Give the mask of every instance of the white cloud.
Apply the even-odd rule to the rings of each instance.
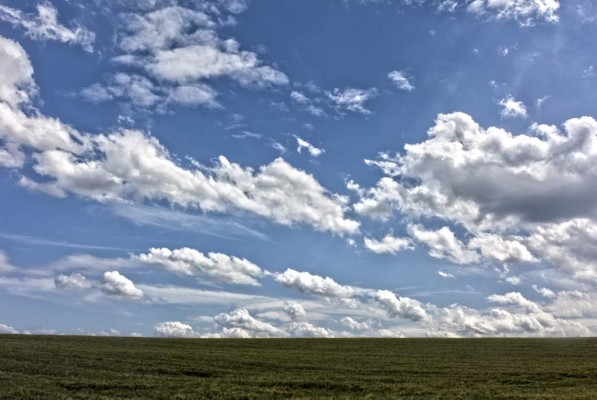
[[[533,256],[522,242],[522,238],[518,237],[511,239],[506,239],[498,235],[488,234],[480,234],[469,241],[468,246],[469,249],[478,249],[485,258],[497,260],[502,263],[522,263],[537,262],[537,259]]]
[[[291,269],[287,269],[284,273],[279,274],[275,277],[275,281],[287,287],[297,287],[301,292],[329,297],[336,297],[340,298],[345,297],[351,297],[357,294],[357,289],[353,287],[340,285],[332,279],[328,277],[322,277],[317,275],[313,275],[308,272],[301,272]]]
[[[400,71],[396,70],[389,73],[388,77],[396,87],[402,90],[408,91],[412,91],[416,88],[412,82],[412,78],[408,77],[407,73]]]
[[[19,331],[12,327],[4,324],[0,324],[0,334],[19,334]]]
[[[155,325],[154,330],[155,334],[159,336],[166,337],[194,337],[195,335],[192,327],[186,324],[176,321],[171,321],[167,322],[162,322]]]
[[[301,319],[306,318],[306,312],[303,306],[299,303],[292,303],[286,302],[283,308],[283,312],[287,315],[293,320]]]
[[[507,96],[498,103],[502,106],[501,115],[504,118],[526,118],[528,114],[527,109],[524,103],[515,99],[515,98],[511,96]]]
[[[380,240],[371,239],[366,237],[364,239],[364,244],[367,249],[375,253],[379,254],[388,253],[392,254],[396,254],[401,251],[413,249],[412,241],[408,238],[395,237],[389,234]]]
[[[324,110],[315,104],[312,100],[302,93],[298,91],[292,91],[290,94],[291,99],[295,102],[299,104],[303,105],[305,110],[314,116],[319,117],[327,116]],[[319,98],[315,101],[321,101]]]
[[[455,276],[453,274],[445,272],[440,270],[439,272],[438,270],[438,275],[444,278],[449,279],[455,279]]]
[[[223,49],[209,45],[190,45],[190,46],[166,50],[159,50],[146,66],[147,71],[158,79],[170,82],[185,83],[222,76],[227,76],[245,86],[288,85],[288,79],[286,75],[268,66],[262,66],[255,53],[244,51],[234,51]]]
[[[519,306],[531,312],[539,312],[540,310],[539,306],[535,303],[527,299],[518,292],[511,292],[503,295],[492,295],[487,298],[490,302],[498,303],[504,305],[512,305]]]
[[[0,39],[0,70],[7,72],[0,88],[0,97],[7,102],[0,103],[0,139],[4,142],[1,148],[0,159],[4,166],[19,167],[29,160],[36,174],[43,177],[43,183],[25,175],[19,182],[27,188],[40,190],[52,195],[62,197],[70,193],[102,202],[119,202],[166,201],[185,208],[216,212],[249,211],[284,225],[305,223],[321,231],[329,231],[340,234],[357,233],[359,224],[345,217],[346,198],[329,194],[311,175],[296,169],[280,158],[256,171],[233,164],[222,156],[214,167],[185,169],[173,161],[169,153],[157,140],[138,131],[123,130],[106,135],[102,134],[91,135],[83,134],[60,122],[30,111],[26,115],[18,106],[23,102],[30,109],[28,92],[21,89],[24,85],[32,85],[32,68],[22,48],[16,43],[6,39]],[[21,148],[27,148],[32,154],[27,158]]]
[[[329,100],[331,100],[337,109],[341,111],[344,110],[365,114],[372,114],[372,112],[365,108],[365,103],[371,99],[377,96],[377,90],[373,88],[364,90],[361,89],[349,88],[342,90],[335,88],[332,92],[326,91],[325,93]]]
[[[474,0],[467,4],[467,10],[472,13],[483,16],[490,16],[499,19],[510,19],[517,20],[523,25],[532,25],[538,20],[549,22],[556,22],[560,19],[557,14],[560,5],[558,0]]]
[[[247,309],[241,308],[228,313],[221,313],[214,318],[215,322],[221,327],[225,329],[241,329],[250,334],[251,337],[281,337],[286,336],[284,331],[268,323],[258,320],[251,316]]]
[[[443,227],[438,230],[426,230],[420,225],[411,225],[408,232],[417,240],[428,246],[430,255],[435,258],[448,260],[458,264],[469,264],[481,260],[477,253],[469,250],[457,239],[449,227]]]
[[[11,264],[9,259],[5,252],[2,250],[0,250],[0,272],[4,273],[8,272],[12,272],[16,270],[16,267],[15,267]]]
[[[56,287],[61,288],[81,290],[88,289],[94,286],[92,283],[86,279],[86,277],[79,273],[73,273],[69,275],[59,274],[54,280]]]
[[[344,317],[340,319],[341,323],[346,326],[352,330],[367,330],[371,329],[371,323],[368,321],[359,322],[351,317]]]
[[[512,312],[502,309],[495,308],[484,312],[461,306],[454,306],[442,310],[441,324],[446,330],[469,336],[490,336],[494,337],[506,335],[511,336],[586,336],[590,333],[586,328],[575,322],[559,319],[543,311],[533,312]]]
[[[389,316],[409,319],[413,321],[421,321],[427,317],[426,310],[422,307],[421,303],[416,300],[404,297],[398,297],[393,293],[387,290],[380,290],[375,294],[374,299],[385,309]]]
[[[303,139],[295,135],[294,136],[297,142],[298,147],[297,149],[298,153],[301,153],[303,149],[307,150],[309,154],[313,157],[318,157],[323,154],[325,150],[316,147],[310,143]]]
[[[0,4],[0,20],[5,21],[15,26],[23,28],[27,36],[35,40],[55,40],[60,42],[78,45],[82,47],[85,51],[92,52],[95,35],[86,29],[80,26],[75,26],[71,29],[64,26],[58,20],[58,11],[52,4],[46,1],[37,5],[37,15],[26,14],[19,10]]]
[[[541,288],[536,285],[534,285],[532,286],[535,291],[540,294],[544,297],[551,298],[555,298],[556,296],[555,292],[547,288]]]
[[[293,337],[312,337],[326,338],[333,337],[333,333],[331,330],[321,327],[316,326],[308,322],[294,322],[289,325],[287,330],[289,334]]]
[[[152,265],[157,265],[180,275],[191,276],[203,276],[215,281],[230,284],[259,286],[257,279],[263,276],[265,272],[256,265],[245,259],[218,253],[211,252],[206,255],[196,250],[188,248],[184,248],[172,250],[165,248],[152,248],[148,254],[142,254],[138,255],[138,259],[143,262]]]
[[[144,294],[142,290],[136,287],[134,283],[129,279],[122,275],[117,271],[109,271],[104,273],[103,279],[103,283],[101,287],[102,292],[110,296],[120,297],[124,299],[139,300],[143,298]]]
[[[422,227],[418,228],[420,238],[432,243],[444,235],[444,247],[436,250],[436,255],[462,262],[475,259],[473,250],[479,250],[486,259],[505,263],[536,262],[548,262],[571,273],[575,278],[594,282],[596,278],[595,249],[597,204],[595,170],[597,163],[597,123],[591,116],[568,120],[561,130],[553,126],[534,125],[529,134],[514,135],[502,129],[494,127],[483,129],[466,113],[440,114],[435,125],[428,132],[428,139],[420,143],[406,145],[404,153],[396,156],[385,155],[368,163],[382,169],[385,175],[374,188],[360,190],[361,199],[353,207],[360,214],[389,218],[395,210],[413,219],[432,217],[451,222],[465,228],[472,237],[467,245],[445,230],[442,235]]]

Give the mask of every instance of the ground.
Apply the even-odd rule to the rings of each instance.
[[[597,399],[597,339],[265,339],[243,340],[126,338],[0,335],[0,399],[117,399],[121,398],[182,399],[213,398],[218,399],[333,399],[457,398],[465,399]]]

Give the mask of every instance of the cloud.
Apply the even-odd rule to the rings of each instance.
[[[12,327],[4,324],[0,324],[0,334],[19,334],[19,331]]]
[[[555,23],[559,21],[558,13],[560,6],[559,0],[470,0],[465,1],[455,0],[402,0],[393,3],[411,6],[424,6],[429,3],[439,11],[451,14],[463,10],[476,16],[490,20],[511,20],[518,21],[521,26],[531,26],[539,22]],[[392,3],[390,0],[351,0],[354,2],[361,4]]]
[[[328,338],[333,337],[333,332],[328,329],[316,326],[308,322],[294,322],[289,325],[287,330],[289,334],[293,337],[298,337],[321,338]]]
[[[298,153],[301,153],[303,149],[307,150],[308,153],[313,157],[318,157],[324,153],[325,153],[325,150],[316,147],[311,144],[305,140],[295,135],[294,136],[297,142],[298,147],[297,149]]]
[[[105,84],[96,83],[81,91],[81,97],[92,102],[100,102],[115,99],[125,99],[138,109],[165,112],[171,104],[188,107],[204,106],[216,109],[222,107],[216,100],[218,93],[207,83],[218,78],[228,78],[245,87],[262,88],[288,85],[289,78],[277,69],[262,62],[256,53],[243,50],[235,39],[220,39],[219,30],[235,21],[233,16],[246,8],[247,3],[239,0],[188,4],[188,8],[171,4],[154,3],[142,11],[120,13],[117,27],[116,42],[122,53],[113,58],[114,66],[135,67],[137,74],[118,72],[113,74]]]
[[[344,317],[340,319],[340,322],[344,325],[348,327],[352,330],[367,330],[371,329],[371,323],[366,321],[362,322],[358,322],[358,321],[350,317]]]
[[[103,279],[103,283],[101,287],[102,292],[110,296],[121,297],[119,298],[134,300],[139,300],[143,298],[144,294],[142,290],[136,287],[134,283],[117,271],[109,271],[104,273]]]
[[[371,99],[377,96],[377,90],[373,88],[364,90],[363,89],[347,88],[343,90],[336,88],[331,91],[324,92],[328,99],[332,101],[337,110],[341,111],[345,110],[363,114],[372,114],[372,112],[365,108],[365,103]]]
[[[291,269],[287,269],[284,273],[279,274],[275,277],[275,281],[287,287],[295,287],[304,293],[314,294],[323,296],[340,298],[345,297],[351,297],[357,294],[357,289],[350,286],[344,286],[339,284],[329,277],[322,277],[317,275],[313,275],[308,272],[301,272]]]
[[[249,334],[250,337],[281,337],[286,336],[286,333],[270,324],[258,320],[251,316],[247,309],[241,308],[228,313],[221,313],[214,318],[215,322],[221,327],[225,329],[240,329]]]
[[[503,295],[492,295],[487,298],[490,302],[498,303],[505,305],[513,305],[522,307],[522,308],[531,312],[539,312],[540,310],[539,306],[535,303],[525,298],[521,293],[517,292],[511,292]]]
[[[3,250],[0,250],[0,272],[4,273],[11,272],[15,271],[16,269],[10,262],[9,258]]]
[[[287,315],[293,320],[301,319],[306,318],[306,312],[303,306],[299,303],[292,303],[286,302],[283,308],[283,312]]]
[[[451,279],[455,279],[455,276],[453,274],[445,272],[440,270],[439,272],[438,270],[438,275],[442,277],[442,278]]]
[[[157,336],[168,337],[182,337],[184,338],[189,337],[194,337],[195,335],[192,327],[186,324],[176,321],[172,321],[168,322],[162,322],[155,325],[154,331]]]
[[[443,227],[436,231],[426,230],[420,225],[411,225],[408,232],[417,240],[428,246],[430,255],[435,258],[441,259],[445,259],[458,264],[467,264],[476,262],[481,260],[476,252],[470,251],[457,239],[449,227]]]
[[[204,276],[212,280],[228,284],[261,286],[257,280],[266,273],[256,265],[245,259],[211,252],[206,255],[196,250],[188,248],[184,248],[172,250],[165,248],[152,248],[148,254],[141,254],[137,256],[139,260],[147,264],[160,266],[167,270],[183,276]]]
[[[316,105],[315,105],[313,101],[302,93],[298,91],[292,91],[290,94],[291,99],[295,102],[304,106],[305,110],[314,116],[319,117],[327,116],[324,110]],[[320,102],[320,99],[315,100]]]
[[[329,231],[339,234],[352,234],[358,231],[359,223],[345,217],[347,198],[329,194],[311,175],[294,168],[280,157],[257,171],[229,162],[223,155],[212,168],[184,168],[178,165],[157,139],[133,130],[121,130],[108,134],[89,135],[81,133],[57,120],[40,115],[35,111],[24,112],[19,108],[23,104],[30,108],[29,92],[21,88],[33,85],[31,66],[23,49],[16,43],[6,39],[0,39],[0,69],[8,71],[0,87],[0,96],[5,102],[0,103],[0,138],[3,142],[0,155],[2,165],[19,169],[29,160],[35,173],[33,177],[21,176],[20,184],[30,189],[39,190],[54,196],[63,197],[70,193],[105,203],[164,201],[184,208],[215,212],[247,211],[284,225],[307,224],[320,231]],[[32,155],[26,156],[24,148]]]
[[[523,239],[519,237],[515,237],[511,239],[504,238],[498,235],[488,234],[481,234],[471,239],[468,244],[468,249],[478,249],[485,258],[495,260],[505,264],[518,263],[530,263],[539,261],[529,252],[527,247],[522,243]]]
[[[156,78],[170,82],[183,83],[198,81],[203,79],[226,76],[245,86],[287,85],[288,81],[286,75],[268,66],[261,66],[255,53],[233,49],[224,49],[209,45],[192,45],[185,47],[158,51],[146,66],[147,71]]]
[[[556,318],[552,315],[541,310],[534,311],[524,310],[520,312],[513,312],[503,309],[495,308],[485,311],[481,311],[461,306],[452,306],[441,310],[441,316],[438,320],[445,330],[451,331],[460,335],[473,336],[489,336],[494,337],[507,335],[514,336],[589,336],[589,330],[576,322]]]
[[[532,25],[538,20],[540,20],[552,23],[558,22],[559,18],[557,14],[560,5],[558,0],[473,0],[466,6],[468,11],[480,16],[489,16],[497,19],[512,20],[517,20],[523,25]]]
[[[405,72],[396,70],[389,73],[388,77],[397,88],[403,90],[408,91],[412,91],[416,88],[412,82],[412,79],[407,76]]]
[[[420,321],[426,318],[427,314],[420,302],[416,301],[416,300],[404,297],[398,297],[393,293],[387,290],[380,290],[375,294],[374,298],[388,314],[389,316],[409,319],[413,321]]]
[[[81,290],[88,289],[94,286],[92,283],[86,279],[86,277],[79,273],[73,273],[69,275],[59,274],[54,280],[56,287],[61,288]]]
[[[119,72],[114,75],[107,84],[103,85],[96,83],[81,90],[79,94],[84,99],[93,103],[100,103],[118,99],[126,99],[132,106],[142,109],[155,108],[157,112],[166,112],[170,103],[188,107],[195,107],[201,105],[212,108],[217,108],[221,107],[216,100],[217,93],[210,87],[201,83],[195,83],[169,86],[157,85],[147,78],[140,75],[123,73]]]
[[[37,5],[37,15],[26,14],[21,11],[4,5],[0,5],[0,20],[7,22],[16,27],[23,28],[27,36],[35,40],[42,40],[40,41],[52,40],[80,46],[87,52],[93,52],[93,44],[95,40],[95,34],[80,26],[75,26],[71,29],[64,26],[58,20],[58,11],[51,3],[46,1]]]
[[[593,244],[597,235],[596,221],[597,211],[597,181],[593,166],[597,161],[597,122],[591,117],[570,119],[563,124],[563,131],[553,126],[533,125],[529,134],[514,135],[497,127],[483,129],[467,113],[440,114],[435,125],[428,132],[427,141],[405,145],[404,153],[394,156],[386,154],[368,164],[381,168],[385,175],[373,188],[360,190],[360,200],[353,206],[357,213],[388,218],[396,211],[412,219],[438,218],[464,227],[472,237],[467,246],[450,231],[433,231],[419,226],[412,232],[419,240],[435,244],[443,235],[444,249],[436,248],[435,255],[463,263],[475,259],[473,250],[480,251],[486,259],[505,263],[546,262],[570,272],[575,278],[594,282],[597,277]]]
[[[502,100],[498,103],[502,106],[501,114],[502,118],[526,118],[528,114],[526,107],[523,102],[516,100],[513,96],[508,96]]]
[[[377,254],[381,254],[385,253],[396,254],[401,251],[413,249],[412,241],[408,238],[395,237],[389,234],[380,240],[376,240],[365,237],[364,240],[364,244],[367,249]]]

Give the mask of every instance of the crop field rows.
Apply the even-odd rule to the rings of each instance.
[[[219,399],[272,399],[289,398],[350,399],[439,398],[479,399],[597,399],[597,339],[265,339],[245,340],[121,338],[0,335],[0,398],[5,399],[117,399],[121,398],[182,399],[212,398]]]

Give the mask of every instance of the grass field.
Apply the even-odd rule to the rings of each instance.
[[[166,398],[187,399],[210,398],[250,399],[297,398],[329,398],[380,399],[384,398],[539,399],[597,399],[597,339],[463,339],[301,339],[217,340],[28,336],[0,335],[0,399],[21,399],[50,398],[55,399]]]

